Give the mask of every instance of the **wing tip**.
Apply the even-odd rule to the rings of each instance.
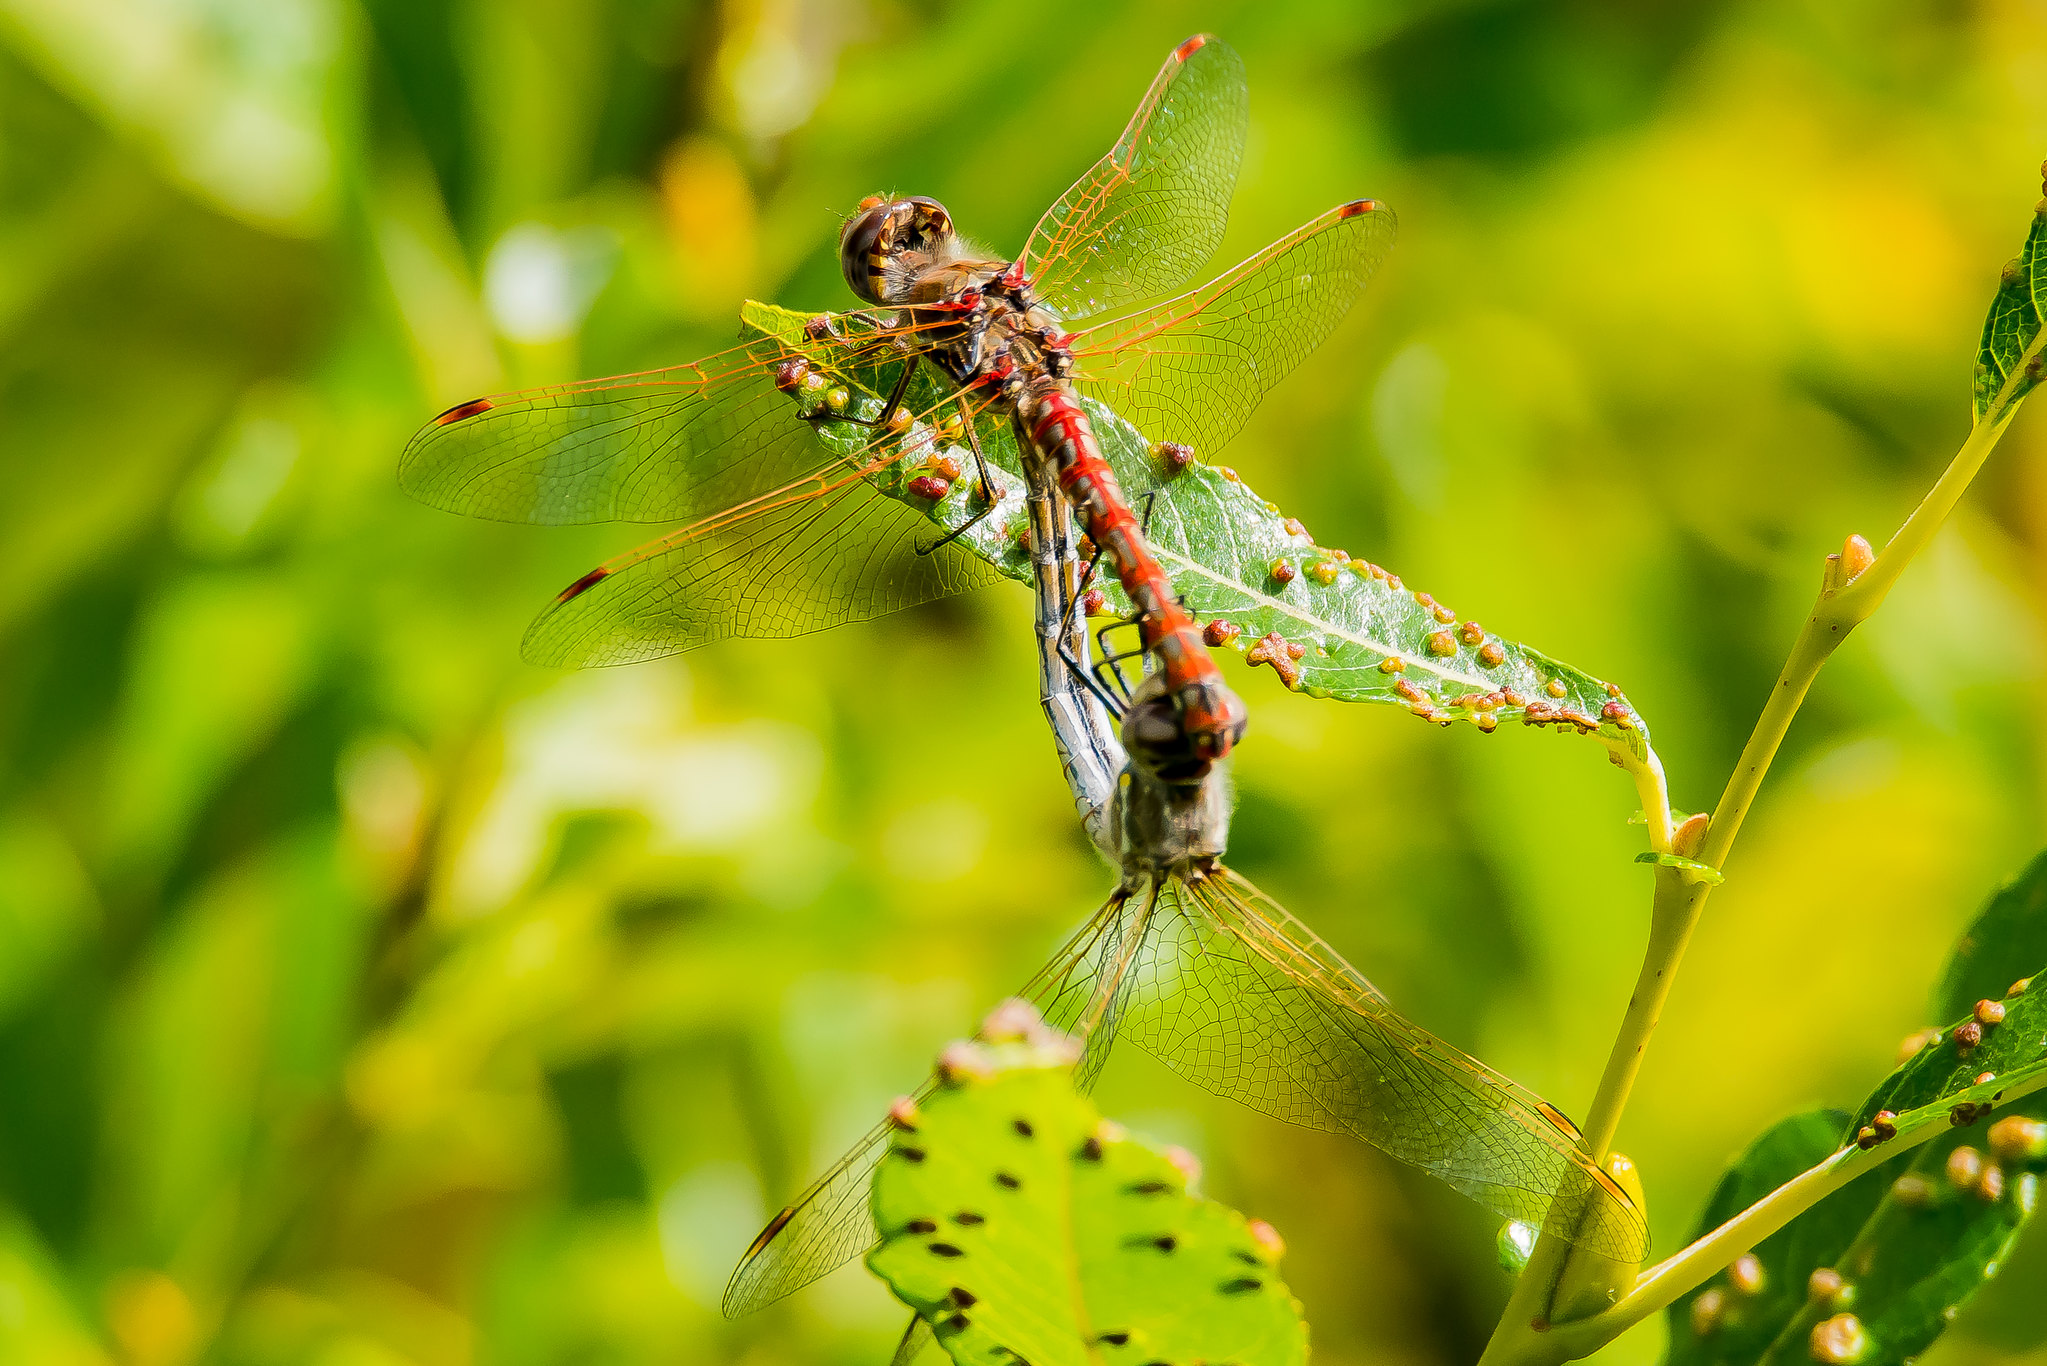
[[[1337,210],[1338,219],[1346,219],[1364,214],[1386,212],[1386,206],[1380,201],[1370,198],[1360,198],[1339,206]]]
[[[1208,43],[1214,40],[1214,36],[1206,33],[1197,33],[1184,41],[1174,49],[1173,55],[1175,59],[1184,62]]]

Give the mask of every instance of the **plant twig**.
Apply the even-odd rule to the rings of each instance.
[[[1939,479],[1873,562],[1861,537],[1850,537],[1841,555],[1830,556],[1820,592],[1709,821],[1695,859],[1713,869],[1721,869],[1785,736],[1820,669],[1853,629],[1876,611],[1904,571],[1938,532],[2010,422],[2023,396],[2022,383],[2047,341],[2042,330]],[[1582,1149],[1604,1163],[1683,956],[1714,883],[1676,868],[1657,867],[1649,938],[1642,968],[1583,1127]],[[1539,1237],[1479,1366],[1519,1366],[1566,1361],[1590,1351],[1713,1273],[1717,1266],[1631,1318],[1621,1315],[1654,1280],[1653,1272],[1613,1309],[1569,1325],[1570,1333],[1553,1330],[1548,1317],[1571,1247],[1556,1237]],[[1728,1260],[1811,1204],[1791,1190],[1803,1177],[1756,1205],[1755,1210],[1790,1206],[1780,1222],[1755,1233],[1750,1242],[1726,1250]],[[1664,1266],[1701,1256],[1694,1244]],[[1865,1168],[1843,1161],[1848,1180]],[[1742,1226],[1751,1209],[1723,1228]]]
[[[1642,1273],[1632,1290],[1609,1310],[1553,1329],[1554,1345],[1562,1350],[1553,1360],[1566,1361],[1589,1354],[1627,1328],[1664,1309],[1726,1267],[1744,1253],[1843,1186],[1950,1130],[1947,1112],[1953,1103],[1994,1092],[2005,1105],[2047,1087],[2047,1066],[2014,1080],[2004,1079],[1965,1090],[1900,1121],[1896,1138],[1866,1151],[1852,1146],[1838,1150],[1663,1262]]]

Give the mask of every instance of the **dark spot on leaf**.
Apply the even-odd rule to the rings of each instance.
[[[964,1226],[974,1226],[985,1222],[985,1217],[973,1211],[962,1211],[953,1216],[954,1222]]]
[[[934,1221],[923,1219],[918,1219],[911,1222],[905,1226],[905,1231],[912,1234],[928,1234],[936,1231],[937,1226]]]
[[[977,1298],[974,1294],[963,1287],[955,1286],[950,1290],[949,1295],[950,1302],[955,1306],[962,1309],[971,1307],[977,1302]]]
[[[925,1150],[911,1147],[899,1147],[894,1150],[895,1154],[914,1164],[922,1162],[926,1156]]]
[[[1231,1295],[1255,1291],[1261,1288],[1264,1284],[1262,1280],[1251,1277],[1242,1277],[1224,1283],[1219,1287],[1220,1293]]]
[[[1177,1248],[1177,1239],[1172,1235],[1163,1235],[1153,1240],[1154,1245],[1161,1251],[1170,1253]]]
[[[1100,1334],[1096,1340],[1100,1343],[1115,1346],[1127,1345],[1129,1338],[1129,1333],[1122,1331],[1117,1331]]]
[[[1019,1178],[1012,1174],[1005,1172],[997,1172],[995,1179],[997,1183],[1007,1189],[1014,1190],[1020,1188],[1021,1182]]]
[[[1166,1181],[1147,1181],[1134,1184],[1127,1188],[1128,1193],[1145,1196],[1151,1196],[1166,1193],[1172,1189]]]
[[[1102,1145],[1097,1138],[1091,1136],[1085,1140],[1080,1149],[1079,1155],[1082,1159],[1093,1162],[1101,1160],[1102,1152]]]
[[[949,1258],[957,1258],[965,1255],[963,1250],[955,1245],[941,1242],[935,1242],[928,1245],[928,1250],[934,1255]]]
[[[1253,1253],[1238,1249],[1232,1252],[1233,1256],[1249,1265],[1260,1266],[1264,1265],[1263,1259]]]
[[[1034,1130],[1031,1124],[1024,1118],[1018,1118],[1013,1121],[1013,1126],[1018,1134],[1026,1138],[1034,1137]]]
[[[941,1334],[954,1334],[962,1331],[969,1326],[970,1321],[966,1315],[956,1313],[938,1322],[934,1331]]]

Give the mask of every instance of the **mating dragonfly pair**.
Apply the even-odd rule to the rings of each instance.
[[[407,445],[400,482],[419,499],[444,509],[519,522],[674,521],[683,525],[572,583],[528,630],[523,652],[538,664],[626,663],[733,637],[800,634],[959,592],[992,576],[956,533],[1024,499],[1032,522],[1045,705],[1084,818],[1123,872],[1116,893],[1024,991],[1055,1024],[1088,1033],[1081,1078],[1091,1080],[1114,1037],[1131,1039],[1201,1085],[1291,1122],[1350,1133],[1445,1180],[1496,1211],[1607,1255],[1635,1261],[1647,1248],[1641,1212],[1579,1147],[1577,1130],[1550,1105],[1404,1020],[1331,948],[1221,864],[1229,797],[1214,766],[1244,733],[1245,707],[1223,680],[1092,433],[1094,422],[1131,421],[1152,440],[1159,476],[1228,442],[1258,403],[1346,314],[1392,244],[1393,216],[1371,199],[1339,205],[1205,285],[1167,298],[1220,247],[1248,120],[1242,62],[1224,43],[1199,36],[1173,50],[1118,143],[1045,213],[1014,260],[993,259],[965,244],[944,207],[926,198],[868,199],[840,233],[845,278],[869,309],[814,317],[798,337],[769,333],[687,366],[470,401],[443,412]],[[795,1290],[871,1243],[867,1180],[886,1145],[882,1128],[768,1224],[733,1274],[724,1309],[741,1314]],[[1069,507],[1131,604],[1149,675],[1133,696],[1102,687],[1121,673],[1088,670],[1084,612],[1101,601],[1071,565]],[[951,514],[953,533],[936,541],[877,488]],[[894,384],[858,402],[846,377],[894,366]]]

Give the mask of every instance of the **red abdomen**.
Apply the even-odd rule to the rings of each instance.
[[[1246,720],[1243,705],[1222,678],[1190,614],[1180,605],[1170,580],[1145,541],[1137,515],[1129,505],[1103,456],[1084,411],[1063,387],[1044,394],[1031,414],[1030,433],[1039,454],[1054,464],[1061,486],[1095,544],[1113,560],[1119,581],[1138,610],[1143,644],[1156,653],[1194,756],[1205,761],[1224,757],[1243,732]]]

